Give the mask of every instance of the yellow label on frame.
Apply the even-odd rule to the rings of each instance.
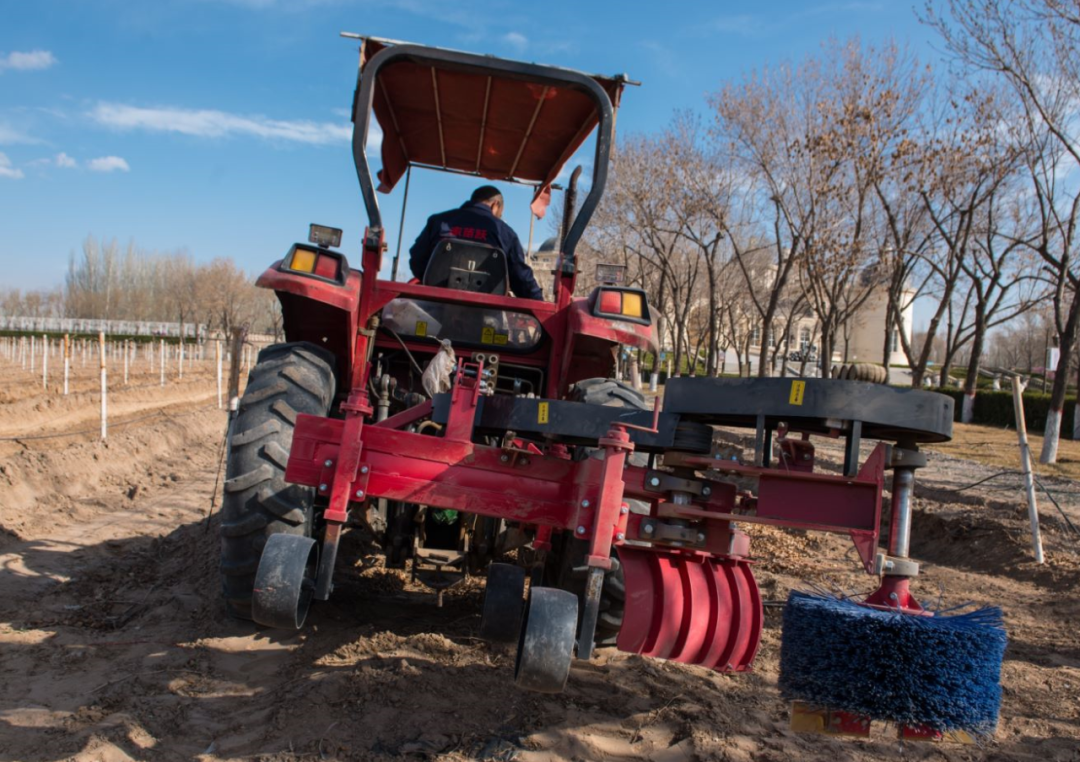
[[[493,327],[484,327],[482,330],[481,343],[486,344],[492,344],[494,341],[495,332]]]
[[[508,341],[508,334],[494,334],[494,345],[507,345]]]
[[[789,403],[800,407],[803,403],[805,388],[805,381],[793,381],[789,399]]]
[[[427,337],[427,321],[417,321],[416,323],[414,335],[421,337]]]
[[[538,424],[547,424],[549,421],[549,402],[540,402],[538,405]]]

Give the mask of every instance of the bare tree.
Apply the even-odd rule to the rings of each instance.
[[[1076,299],[1080,278],[1077,269],[1080,186],[1065,181],[1066,176],[1080,167],[1080,140],[1075,108],[1080,99],[1080,18],[1075,3],[1058,0],[945,0],[943,13],[928,4],[924,19],[939,32],[948,49],[969,67],[989,73],[1006,83],[1022,107],[1017,126],[1023,134],[1030,186],[1037,202],[1039,229],[1032,247],[1043,261],[1053,284],[1054,326],[1059,336],[1061,368],[1069,368],[1080,327],[1080,300]],[[1067,382],[1066,372],[1055,375],[1040,462],[1055,463]]]

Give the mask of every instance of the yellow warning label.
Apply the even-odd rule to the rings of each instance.
[[[549,421],[549,402],[540,402],[538,405],[538,424],[547,424]]]
[[[494,328],[490,327],[484,327],[482,330],[481,343],[486,344],[493,344],[495,335]]]
[[[800,406],[803,404],[804,393],[805,389],[805,381],[793,381],[789,399],[789,403],[793,405]]]
[[[427,337],[427,321],[417,321],[416,323],[414,335],[420,337]]]
[[[495,334],[494,339],[494,345],[506,345],[508,342],[508,334]]]

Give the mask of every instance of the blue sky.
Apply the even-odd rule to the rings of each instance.
[[[366,222],[350,153],[348,112],[356,77],[357,41],[339,38],[341,31],[419,42],[609,74],[625,72],[644,84],[625,93],[618,123],[620,134],[660,129],[678,108],[704,110],[705,94],[752,69],[815,52],[829,37],[907,42],[923,59],[937,61],[929,31],[917,22],[911,3],[879,1],[694,2],[536,3],[415,0],[40,0],[33,2],[6,1],[0,14],[0,281],[11,288],[46,288],[61,283],[68,259],[87,235],[118,239],[151,250],[187,250],[199,261],[230,255],[248,272],[257,273],[306,235],[309,221],[344,228],[343,249],[355,262]],[[478,182],[424,172],[414,174],[404,236],[406,251],[428,215],[459,204]],[[524,241],[528,234],[528,191],[509,193],[507,217]],[[380,198],[392,256],[396,244],[402,182],[391,196]],[[537,223],[537,242],[548,233],[549,222]]]

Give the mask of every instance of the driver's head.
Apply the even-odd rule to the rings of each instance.
[[[487,185],[478,188],[473,192],[470,201],[473,203],[482,203],[490,207],[494,215],[498,218],[502,219],[504,208],[504,200],[500,191],[495,186]]]

